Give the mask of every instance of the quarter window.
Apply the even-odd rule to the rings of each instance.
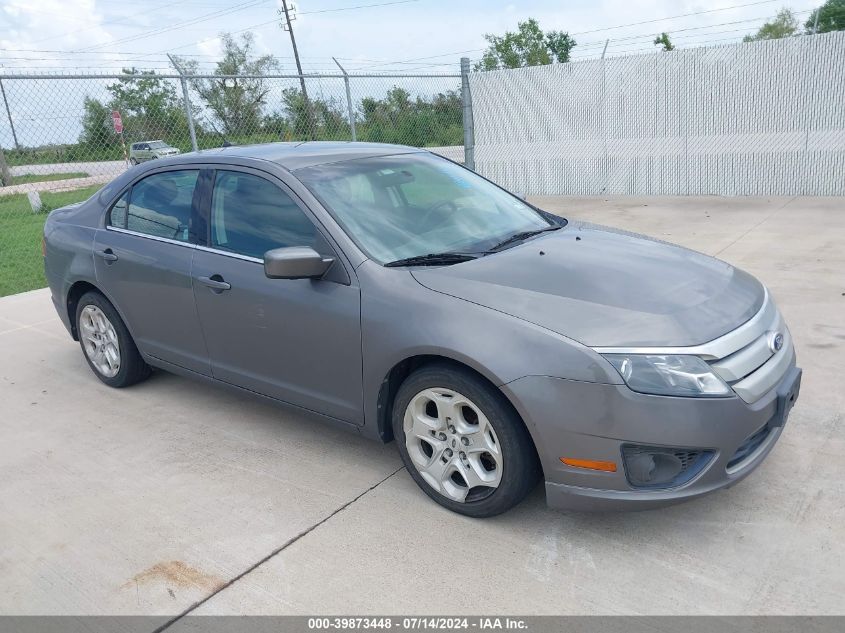
[[[110,210],[109,225],[120,228],[126,228],[127,211],[129,195],[129,191],[127,189],[114,204]]]
[[[190,229],[192,202],[199,172],[195,170],[181,170],[164,172],[147,177],[134,185],[131,190],[126,218],[126,229],[149,235],[187,242],[190,238]]]
[[[274,184],[262,178],[247,173],[217,170],[213,189],[210,246],[215,248],[261,259],[267,251],[277,248],[292,246],[309,246],[320,252],[325,252],[327,247],[324,240],[311,221],[288,195]]]

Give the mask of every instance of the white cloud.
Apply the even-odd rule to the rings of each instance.
[[[201,55],[208,55],[216,57],[220,56],[222,52],[222,40],[218,37],[201,41],[196,45]]]

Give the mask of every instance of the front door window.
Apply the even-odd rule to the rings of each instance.
[[[215,178],[212,200],[210,247],[261,259],[267,251],[277,248],[292,246],[309,246],[320,252],[326,251],[325,241],[312,222],[286,193],[270,182],[262,178],[248,173],[228,171],[218,171]]]

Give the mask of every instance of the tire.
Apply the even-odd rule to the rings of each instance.
[[[394,435],[403,462],[413,479],[428,496],[449,510],[475,518],[490,517],[504,512],[521,502],[537,483],[540,473],[539,461],[532,440],[520,417],[499,391],[471,371],[446,364],[432,364],[414,371],[401,385],[394,400],[392,422]]]
[[[136,166],[138,163],[138,161],[134,158],[130,158],[130,163],[132,166]]]
[[[127,328],[112,304],[101,293],[92,291],[83,295],[77,304],[76,317],[76,327],[83,354],[93,372],[103,383],[116,388],[128,387],[145,379],[150,375],[151,369],[142,358]],[[115,363],[115,349],[117,354]]]

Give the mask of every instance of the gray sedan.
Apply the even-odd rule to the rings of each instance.
[[[543,477],[550,506],[579,509],[639,509],[695,497],[739,481],[761,463],[781,434],[801,383],[791,336],[768,291],[755,278],[725,263],[667,243],[549,215],[461,166],[422,150],[398,146],[351,143],[306,143],[224,148],[162,159],[126,172],[84,203],[52,211],[45,225],[45,267],[56,309],[97,377],[109,386],[124,387],[142,381],[154,367],[265,397],[384,443],[394,439],[409,473],[428,496],[451,510],[475,517],[491,516],[515,506]]]

